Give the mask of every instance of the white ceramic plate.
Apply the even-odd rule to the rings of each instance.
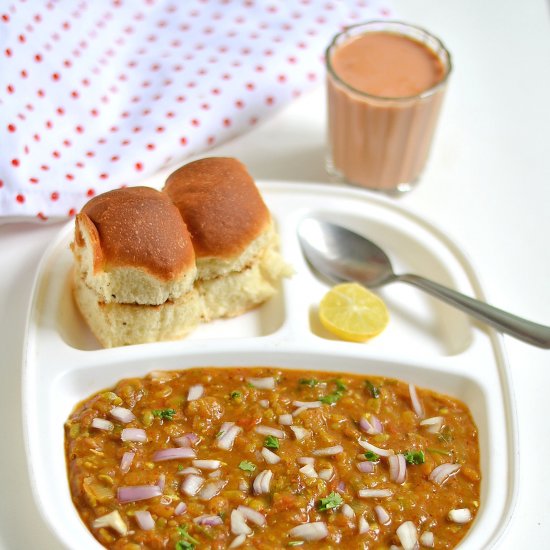
[[[274,182],[259,185],[277,223],[285,258],[295,267],[295,276],[284,282],[280,293],[263,306],[240,317],[204,325],[185,340],[102,350],[78,315],[71,298],[69,276],[73,258],[69,249],[74,224],[68,224],[45,254],[38,271],[28,319],[23,384],[25,436],[31,481],[38,507],[60,542],[69,548],[90,549],[101,548],[78,517],[69,494],[64,453],[64,423],[74,406],[86,397],[128,376],[142,376],[154,369],[181,369],[197,366],[266,366],[376,374],[398,378],[462,399],[470,408],[479,429],[482,476],[480,511],[460,548],[477,550],[494,546],[506,527],[512,513],[517,489],[518,448],[514,404],[500,336],[488,329],[472,324],[469,318],[413,288],[398,283],[379,290],[390,310],[391,320],[385,332],[365,345],[338,341],[327,334],[316,319],[316,307],[328,286],[313,274],[303,259],[296,237],[297,224],[311,213],[361,232],[386,249],[398,270],[425,275],[467,294],[483,299],[481,288],[469,261],[445,234],[389,200],[354,189],[332,186]]]

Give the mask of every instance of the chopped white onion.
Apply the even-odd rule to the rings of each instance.
[[[261,407],[266,409],[269,408],[270,404],[268,400],[264,399],[263,399],[258,402],[259,403]]]
[[[242,505],[239,505],[237,509],[242,515],[246,521],[250,521],[258,526],[262,526],[266,524],[266,519],[264,515],[250,507]]]
[[[354,519],[355,517],[355,513],[353,509],[349,504],[345,503],[344,503],[341,509],[342,514],[347,518],[350,519]]]
[[[459,509],[453,509],[449,511],[448,516],[449,520],[461,524],[468,523],[472,518],[471,511],[467,508],[463,508]]]
[[[327,537],[329,533],[326,524],[323,522],[316,522],[306,523],[295,527],[289,531],[289,536],[308,541],[314,541],[321,540]]]
[[[269,493],[270,489],[270,485],[273,474],[272,470],[264,470],[257,475],[253,483],[253,491],[256,495]]]
[[[363,473],[373,473],[375,469],[375,464],[371,461],[362,461],[357,464],[357,466],[358,470]]]
[[[249,488],[249,485],[247,481],[243,479],[242,478],[239,482],[239,490],[243,492],[248,492]]]
[[[218,460],[201,460],[197,459],[192,461],[193,466],[200,469],[211,470],[215,470],[219,468],[223,465],[222,461]]]
[[[190,387],[188,392],[187,401],[191,402],[201,398],[204,392],[204,386],[200,384],[198,384]]]
[[[291,414],[281,414],[283,415],[279,415],[278,420],[279,424],[286,426],[290,426],[293,422],[293,418]]]
[[[364,440],[359,439],[358,442],[362,447],[375,453],[381,456],[387,457],[395,454],[393,450],[387,449],[383,449],[376,446],[365,440]]]
[[[171,460],[176,459],[195,458],[196,456],[195,452],[193,449],[185,447],[176,447],[172,448],[168,448],[159,450],[154,453],[152,459],[153,462],[157,462]]]
[[[269,464],[274,464],[278,463],[281,459],[277,454],[264,447],[263,447],[261,451],[261,454],[265,461]]]
[[[434,547],[435,541],[433,532],[428,531],[424,531],[421,535],[419,540],[422,545],[422,546],[432,548]]]
[[[122,536],[125,536],[128,532],[128,528],[121,516],[119,512],[116,510],[95,519],[92,525],[93,529],[98,529],[108,527],[112,528]]]
[[[341,453],[344,451],[343,446],[339,445],[335,445],[337,446],[333,446],[312,451],[312,454],[316,456],[333,456]]]
[[[298,426],[290,426],[290,428],[293,432],[295,436],[296,440],[300,441],[309,436],[311,432],[308,430],[302,427]]]
[[[208,482],[202,487],[197,496],[201,500],[207,501],[210,500],[218,494],[225,486],[228,483],[227,480],[216,480]]]
[[[385,508],[380,505],[376,505],[374,509],[377,516],[377,518],[380,524],[385,525],[383,526],[388,525],[391,521],[391,519],[388,513]]]
[[[147,435],[144,429],[136,428],[124,428],[121,433],[121,440],[124,441],[139,442],[144,443],[142,442],[147,442]]]
[[[411,404],[414,411],[416,415],[420,418],[424,418],[424,411],[416,390],[416,387],[411,383],[409,386],[409,391],[411,400]]]
[[[135,513],[135,517],[138,524],[141,529],[146,531],[154,529],[155,525],[155,522],[150,512],[142,510],[136,510]]]
[[[125,424],[130,422],[136,418],[132,411],[126,408],[117,406],[111,409],[110,412],[111,416],[117,420]]]
[[[253,429],[257,434],[268,436],[273,436],[280,439],[284,439],[286,436],[285,432],[279,429],[259,424]]]
[[[388,457],[389,465],[390,480],[398,484],[403,484],[406,479],[406,471],[407,465],[405,457],[403,454],[397,454]]]
[[[313,464],[307,464],[300,468],[299,471],[300,473],[309,478],[315,478],[319,477],[315,469]]]
[[[365,517],[361,516],[359,519],[358,526],[358,530],[359,534],[363,534],[367,533],[370,529],[369,525]]]
[[[121,472],[126,473],[128,472],[135,456],[135,452],[125,452],[122,457],[120,465],[120,468]]]
[[[231,543],[228,548],[237,548],[241,546],[245,541],[246,540],[246,536],[245,534],[241,534],[237,536],[236,536]]]
[[[362,489],[358,491],[358,496],[362,498],[384,498],[391,497],[394,493],[389,489]]]
[[[238,435],[242,432],[242,428],[238,426],[234,425],[222,434],[217,441],[217,447],[224,450],[231,450],[233,446],[235,440]]]
[[[426,427],[426,431],[429,433],[438,433],[441,429],[443,425],[444,419],[442,416],[437,416],[429,418],[420,421],[420,425]]]
[[[399,526],[396,530],[396,533],[404,550],[416,550],[418,547],[418,537],[417,530],[415,524],[411,521],[406,521]]]
[[[162,491],[158,485],[139,485],[137,486],[133,486],[119,487],[117,491],[117,499],[119,503],[135,502],[152,498],[162,495]]]
[[[114,424],[110,421],[106,419],[96,417],[92,420],[91,425],[92,427],[98,429],[105,431],[112,431],[114,428]]]
[[[186,477],[183,481],[181,485],[181,491],[188,495],[188,496],[192,496],[196,495],[202,486],[205,480],[200,476],[192,474]]]
[[[209,478],[220,478],[222,473],[220,469],[213,471],[210,473],[208,475]]]
[[[293,400],[292,405],[298,408],[303,408],[307,409],[314,408],[318,408],[322,406],[322,402],[320,401],[294,401]]]
[[[174,510],[174,514],[177,515],[181,515],[185,513],[187,509],[187,506],[185,502],[181,501],[180,501]]]
[[[247,535],[252,533],[252,529],[246,524],[245,518],[242,513],[238,509],[234,509],[231,513],[230,519],[231,529],[232,534],[237,535]]]
[[[437,466],[430,474],[428,478],[436,484],[442,486],[449,478],[449,477],[455,474],[460,470],[461,466],[460,464],[448,463],[444,463]]]
[[[205,514],[194,518],[193,522],[198,525],[214,526],[223,524],[223,520],[220,516],[216,515]]]
[[[302,465],[309,464],[314,464],[315,462],[315,458],[311,457],[299,457],[297,460],[298,463]]]
[[[329,482],[332,477],[334,472],[332,468],[328,468],[324,469],[319,470],[319,478]]]
[[[254,388],[259,389],[264,389],[271,390],[275,389],[275,381],[274,377],[266,377],[262,378],[250,378],[246,381],[251,384]]]

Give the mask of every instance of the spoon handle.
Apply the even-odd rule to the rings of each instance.
[[[409,274],[395,275],[394,281],[405,282],[422,289],[436,297],[505,333],[533,345],[550,350],[550,327],[538,324],[519,317],[478,300],[467,296],[437,283],[417,275]]]

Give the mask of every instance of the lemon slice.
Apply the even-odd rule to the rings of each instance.
[[[329,331],[342,339],[357,342],[363,342],[381,333],[388,324],[389,316],[385,303],[375,294],[357,283],[343,283],[334,287],[326,293],[319,305],[319,315],[322,325]]]

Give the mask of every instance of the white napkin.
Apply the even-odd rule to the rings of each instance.
[[[46,219],[73,216],[90,197],[113,188],[130,185],[168,165],[172,165],[249,130],[293,98],[324,79],[323,53],[332,36],[345,25],[391,16],[386,0],[185,0],[86,1],[54,0],[42,2],[13,0],[0,6],[0,216]]]

